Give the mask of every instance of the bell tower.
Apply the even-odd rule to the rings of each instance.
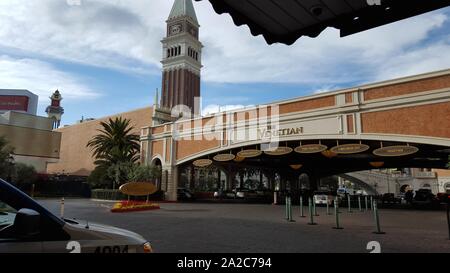
[[[48,118],[52,119],[53,121],[52,129],[56,129],[60,127],[61,119],[61,118],[64,113],[64,109],[61,105],[61,100],[63,99],[58,89],[52,95],[50,98],[51,100],[51,104],[46,108],[46,112],[48,116]]]
[[[199,25],[192,0],[175,0],[174,4],[167,21],[166,37],[161,41],[163,46],[163,55],[162,62],[163,66],[162,77],[162,87],[160,103],[155,118],[161,123],[168,120],[163,118],[164,114],[170,114],[173,108],[181,105],[180,112],[197,115],[199,111],[195,105],[194,97],[200,97],[200,78],[202,65],[201,62],[201,55],[203,46],[199,39]]]

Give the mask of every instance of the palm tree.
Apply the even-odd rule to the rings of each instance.
[[[108,122],[101,122],[100,124],[103,128],[99,130],[100,134],[96,135],[88,142],[87,147],[91,148],[93,152],[93,155],[96,159],[94,163],[98,166],[102,166],[108,168],[113,168],[117,171],[115,177],[116,183],[119,183],[119,174],[121,167],[125,164],[131,164],[139,160],[140,143],[139,145],[139,135],[130,133],[134,128],[130,124],[130,120],[119,117],[114,119],[109,118]]]

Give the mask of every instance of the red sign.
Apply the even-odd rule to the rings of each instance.
[[[11,110],[18,111],[28,111],[28,106],[29,98],[26,96],[5,96],[0,95],[0,111],[7,111]]]

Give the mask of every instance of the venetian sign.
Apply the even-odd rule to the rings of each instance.
[[[258,156],[262,154],[262,151],[254,149],[251,149],[247,150],[243,150],[238,153],[238,157],[247,158],[257,157]]]
[[[416,147],[412,146],[403,146],[400,145],[396,146],[390,146],[384,147],[374,150],[374,154],[378,156],[392,157],[397,156],[403,156],[413,154],[419,151],[420,150]]]
[[[335,153],[340,154],[351,154],[360,153],[366,151],[370,148],[368,145],[362,144],[346,144],[342,145],[339,145],[332,148],[330,150]]]
[[[326,150],[327,150],[328,147],[324,145],[320,144],[310,144],[306,145],[302,145],[295,148],[295,152],[302,154],[309,154],[322,152]]]
[[[235,159],[235,155],[231,154],[219,154],[213,157],[215,158],[213,158],[215,161],[222,162],[230,161],[234,159]]]
[[[119,190],[123,193],[127,195],[134,196],[143,196],[150,195],[156,192],[157,190],[156,186],[152,183],[144,182],[130,182],[120,186]]]
[[[268,138],[275,137],[285,136],[298,135],[303,134],[304,130],[303,127],[290,128],[276,129],[274,130],[269,127],[270,128],[264,129],[259,129],[258,132],[258,139]]]
[[[275,149],[269,149],[264,151],[265,154],[277,156],[284,155],[291,153],[293,150],[292,148],[288,147],[279,147]]]
[[[210,166],[213,162],[212,160],[208,159],[200,159],[193,162],[193,164],[194,166],[199,167],[206,167]]]

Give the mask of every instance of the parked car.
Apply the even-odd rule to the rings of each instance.
[[[450,194],[448,193],[438,193],[437,196],[438,200],[439,198],[440,203],[449,203],[450,201]]]
[[[195,196],[189,189],[183,188],[178,188],[177,191],[177,196],[178,200],[183,201],[191,201],[195,200]]]
[[[224,199],[235,199],[236,197],[236,193],[232,191],[226,190],[225,191],[220,189],[214,192],[214,196],[215,198]]]
[[[328,201],[329,206],[330,205],[332,205],[335,199],[335,196],[330,193],[332,192],[326,191],[315,191],[314,194],[313,198],[316,205],[326,205]]]
[[[435,208],[439,207],[440,203],[440,202],[439,198],[434,195],[430,189],[421,189],[417,190],[413,200],[412,203],[415,207],[416,206],[431,208]]]
[[[255,198],[257,197],[257,193],[256,191],[245,188],[236,188],[234,191],[236,195],[236,198],[244,199],[248,199]]]
[[[391,204],[396,204],[396,203],[400,204],[401,202],[401,198],[397,197],[396,197],[394,193],[384,193],[381,198],[382,204],[388,203]]]
[[[140,235],[130,231],[109,226],[84,221],[60,218],[50,212],[30,197],[4,180],[0,179],[0,253],[129,253],[134,252],[147,253],[152,252],[152,248],[149,242]]]

